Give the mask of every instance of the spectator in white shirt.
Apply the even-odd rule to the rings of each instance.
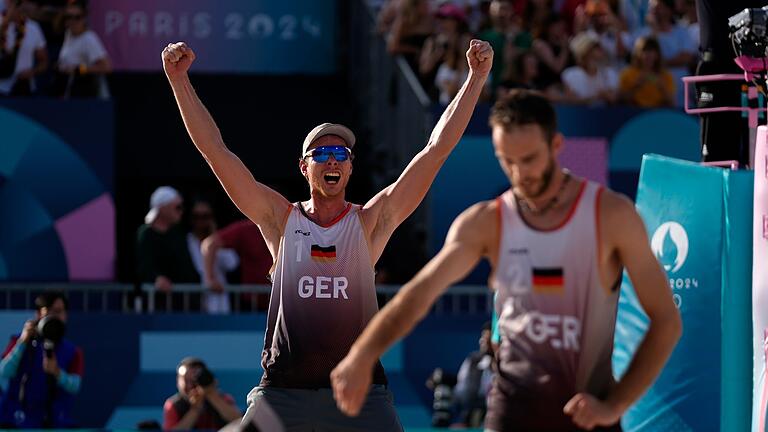
[[[0,26],[0,63],[8,62],[8,68],[0,67],[0,96],[27,96],[32,94],[36,89],[34,77],[45,72],[48,66],[48,57],[46,49],[46,41],[39,25],[34,21],[28,18],[25,7],[20,0],[5,0],[5,9]]]
[[[75,1],[67,6],[64,17],[67,28],[63,45],[59,55],[57,67],[58,74],[57,82],[54,86],[54,91],[58,97],[98,97],[104,99],[110,98],[106,82],[105,75],[111,72],[111,64],[107,53],[97,34],[87,27],[87,10],[83,5]]]
[[[580,104],[600,104],[613,103],[617,100],[618,82],[618,75],[614,69],[605,65],[605,54],[598,39],[592,34],[584,32],[575,36],[569,45],[577,62],[576,66],[570,67],[563,71],[562,78],[565,89],[565,101]]]
[[[216,231],[216,225],[212,207],[206,200],[196,200],[193,204],[190,214],[191,220],[191,231],[187,235],[187,242],[191,258],[195,268],[200,275],[201,280],[205,280],[205,267],[201,247],[201,242]],[[235,270],[239,264],[239,258],[235,250],[220,248],[216,254],[216,261],[212,278],[219,283],[210,287],[210,291],[205,293],[203,307],[206,312],[213,314],[226,314],[230,312],[231,308],[228,294],[220,288],[226,286],[226,273]]]

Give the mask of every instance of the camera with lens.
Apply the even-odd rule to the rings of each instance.
[[[49,358],[53,357],[54,348],[63,340],[66,330],[66,326],[64,322],[56,316],[48,315],[39,320],[36,326],[37,339],[41,342],[46,355]]]
[[[212,372],[205,366],[201,366],[199,369],[195,380],[198,385],[202,387],[207,387],[212,384],[215,378]]]
[[[441,368],[436,368],[428,379],[426,384],[429,389],[433,391],[432,418],[432,427],[447,427],[451,424],[453,417],[453,391],[456,384],[456,377],[447,373]]]
[[[737,55],[749,57],[757,59],[765,59],[768,55],[768,34],[767,30],[768,18],[768,6],[761,8],[747,8],[729,18],[729,27],[732,41]]]

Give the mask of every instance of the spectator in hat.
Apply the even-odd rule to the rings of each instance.
[[[597,37],[590,33],[584,32],[575,36],[569,44],[578,65],[570,67],[563,71],[562,79],[565,87],[565,101],[582,104],[600,104],[613,103],[617,100],[618,78],[616,71],[606,64],[604,52]]]
[[[179,224],[183,213],[183,199],[177,190],[169,186],[163,186],[156,189],[152,194],[150,200],[150,209],[145,217],[145,224],[139,227],[137,237],[137,274],[139,281],[153,283],[157,289],[164,291],[171,291],[173,283],[197,283],[201,281],[190,256],[187,243],[186,234]]]
[[[586,32],[596,37],[605,53],[607,60],[613,67],[620,69],[624,67],[632,45],[632,38],[628,32],[624,31],[622,22],[612,4],[607,0],[587,0],[585,4],[577,8],[574,23],[575,33]]]

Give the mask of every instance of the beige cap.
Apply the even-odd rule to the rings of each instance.
[[[577,62],[581,62],[584,56],[595,46],[600,46],[600,42],[596,35],[590,32],[582,32],[573,37],[570,43],[570,48]]]
[[[346,142],[346,146],[351,149],[353,148],[356,140],[353,132],[348,128],[340,124],[324,123],[319,125],[309,132],[303,143],[302,152],[302,157],[306,154],[309,147],[314,141],[323,136],[328,135],[336,135],[342,138]]]

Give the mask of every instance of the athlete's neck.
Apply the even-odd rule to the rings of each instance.
[[[520,197],[519,199],[524,200],[528,207],[534,210],[540,210],[547,206],[556,198],[560,201],[555,204],[556,207],[564,204],[563,196],[565,193],[564,189],[565,183],[570,175],[570,174],[560,168],[556,169],[550,182],[546,190],[539,196],[534,198]]]
[[[344,199],[343,196],[330,198],[320,197],[313,196],[310,200],[301,203],[306,214],[312,221],[322,226],[330,224],[335,219],[347,208],[348,204]]]

